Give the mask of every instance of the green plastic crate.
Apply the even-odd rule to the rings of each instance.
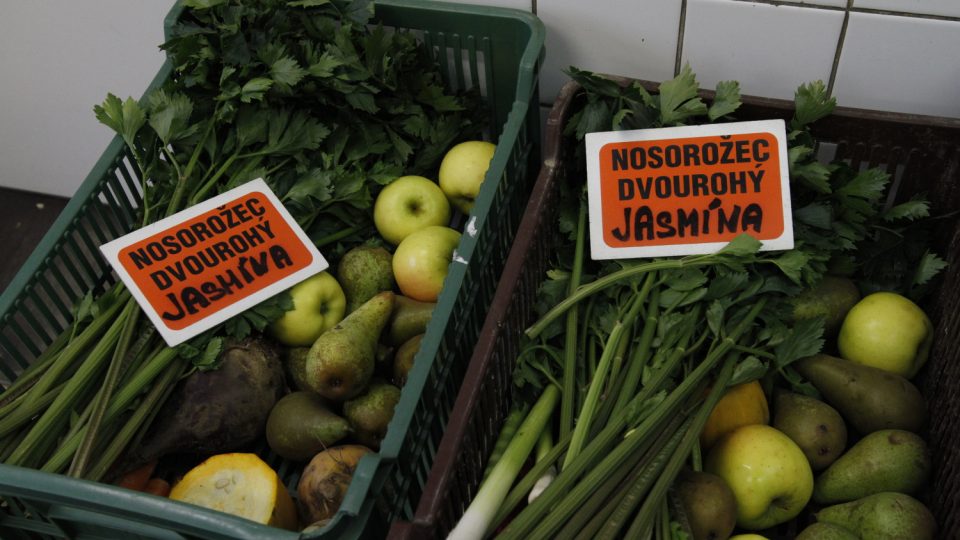
[[[439,64],[446,83],[453,89],[478,87],[492,110],[488,131],[498,146],[462,238],[423,342],[379,453],[363,458],[337,515],[324,529],[303,535],[263,526],[230,515],[114,487],[26,469],[0,465],[0,538],[150,539],[239,538],[274,539],[383,537],[390,522],[412,517],[498,281],[521,218],[540,158],[540,126],[537,77],[544,53],[544,28],[535,16],[517,10],[413,0],[377,0],[375,18],[385,26],[416,31]],[[115,279],[96,247],[131,230],[142,198],[130,156],[118,136],[109,145],[57,221],[0,298],[0,388],[7,386],[69,324],[72,305],[91,287],[112,283]],[[264,452],[265,456],[294,494],[300,468]],[[170,63],[163,66],[150,86],[150,90],[170,76]],[[182,9],[175,6],[165,20],[168,31]]]

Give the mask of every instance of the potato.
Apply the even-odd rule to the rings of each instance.
[[[363,456],[373,451],[361,445],[343,445],[330,448],[315,455],[305,468],[298,484],[299,506],[301,521],[305,523],[313,523],[334,517],[346,493],[357,465]]]

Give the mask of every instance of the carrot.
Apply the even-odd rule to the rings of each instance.
[[[148,481],[142,491],[145,493],[151,494],[163,497],[169,496],[171,489],[170,483],[163,479],[155,476]]]
[[[157,465],[157,460],[152,460],[141,466],[122,475],[115,485],[137,491],[143,491],[146,487]]]

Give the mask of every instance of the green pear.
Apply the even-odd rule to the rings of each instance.
[[[847,313],[860,299],[861,295],[855,283],[849,278],[837,276],[827,275],[816,286],[804,290],[792,300],[794,319],[805,319],[817,317],[824,317],[824,331],[826,336],[835,336],[839,330]]]
[[[931,469],[931,460],[926,443],[916,434],[902,430],[881,430],[867,435],[855,444],[816,479],[812,500],[822,504],[829,504],[855,500],[875,493],[889,491],[911,494],[916,494],[926,481]]]
[[[297,391],[286,395],[277,402],[271,411],[267,421],[265,431],[268,444],[275,453],[285,458],[298,461],[303,461],[311,458],[319,452],[333,445],[351,433],[352,429],[348,421],[333,412],[322,397],[310,391]]]
[[[396,385],[402,387],[405,383],[409,373],[413,366],[415,357],[420,348],[421,343],[425,334],[420,334],[411,338],[398,348],[394,357],[393,366],[393,380]]]
[[[283,357],[285,372],[287,376],[288,386],[295,390],[309,390],[310,388],[306,380],[306,362],[310,347],[292,347],[285,350]]]
[[[375,295],[381,292],[393,290],[395,283],[392,267],[392,255],[382,247],[366,246],[362,245],[353,248],[343,255],[337,267],[337,279],[344,291],[346,298],[346,314],[351,313]]]
[[[819,522],[811,524],[807,527],[796,536],[794,540],[860,540],[859,536],[847,529],[833,524]]]
[[[710,473],[685,470],[678,477],[674,485],[674,489],[687,517],[694,540],[703,540],[727,538],[731,535],[736,525],[737,509],[734,493],[724,480],[718,476]]]
[[[394,410],[400,398],[401,392],[399,388],[384,382],[377,381],[370,384],[366,392],[356,398],[346,401],[343,407],[344,415],[353,427],[356,440],[361,444],[375,450],[379,449],[380,444],[386,434],[389,423],[393,416]]]
[[[843,452],[846,446],[847,434],[846,426],[840,414],[831,406],[813,397],[789,392],[777,392],[774,399],[774,413],[771,425],[786,434],[798,445],[807,457],[813,471],[822,470],[835,461]]]
[[[387,328],[385,341],[390,345],[399,346],[414,336],[424,333],[436,304],[435,302],[423,302],[398,294],[393,314],[392,314]]]
[[[393,310],[394,293],[387,291],[376,295],[319,337],[309,351],[306,363],[306,380],[312,391],[338,403],[359,395],[369,382],[374,371],[379,338]]]
[[[891,492],[881,492],[857,500],[828,507],[816,513],[816,521],[832,524],[853,531],[860,539],[879,540],[933,540],[936,536],[936,523],[933,514],[921,503],[909,495]]]
[[[903,377],[886,371],[824,354],[818,354],[798,361],[791,365],[818,389],[826,402],[836,408],[847,422],[848,426],[863,434],[883,429],[901,429],[918,433],[926,423],[927,414],[925,401],[919,390],[909,381]]]

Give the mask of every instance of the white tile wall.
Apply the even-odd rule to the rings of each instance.
[[[682,55],[683,62],[690,64],[702,87],[712,88],[721,80],[738,80],[744,94],[792,99],[797,86],[808,81],[829,79],[844,16],[843,11],[784,6],[728,0],[688,0]]]
[[[956,0],[854,0],[853,4],[854,8],[865,9],[886,10],[907,13],[960,17],[960,1]]]
[[[173,3],[169,0],[93,0],[81,2],[64,2],[56,0],[37,0],[29,2],[3,2],[0,19],[0,71],[4,80],[0,87],[0,178],[0,186],[67,196],[72,195],[91,169],[113,136],[113,132],[96,121],[92,108],[111,92],[125,98],[129,96],[140,97],[163,62],[163,54],[156,46],[163,41],[163,20]]]
[[[960,22],[855,12],[851,14],[837,72],[834,94],[840,105],[913,113],[960,117],[960,58],[956,55],[960,48]]]
[[[561,71],[571,65],[584,69],[655,80],[672,78],[677,61],[678,38],[684,36],[681,60],[690,62],[703,86],[712,87],[718,80],[739,79],[744,93],[790,98],[797,84],[817,78],[834,80],[833,90],[841,104],[902,112],[960,117],[960,0],[585,0],[447,0],[456,3],[470,3],[535,11],[547,26],[546,59],[541,75],[541,102],[550,104],[568,77]],[[57,0],[34,0],[30,2],[5,2],[0,24],[0,71],[4,77],[0,98],[0,185],[63,195],[72,195],[112,134],[94,121],[90,108],[108,92],[139,96],[162,59],[155,47],[162,39],[162,18],[174,0],[88,0],[80,3]],[[849,21],[838,62],[834,62],[843,21],[848,12]],[[687,13],[682,33],[680,21],[683,6]]]
[[[675,0],[539,0],[536,13],[544,22],[547,30],[546,57],[541,75],[540,98],[550,103],[568,78],[562,71],[571,65],[592,71],[653,80],[661,80],[673,77],[682,2]]]

